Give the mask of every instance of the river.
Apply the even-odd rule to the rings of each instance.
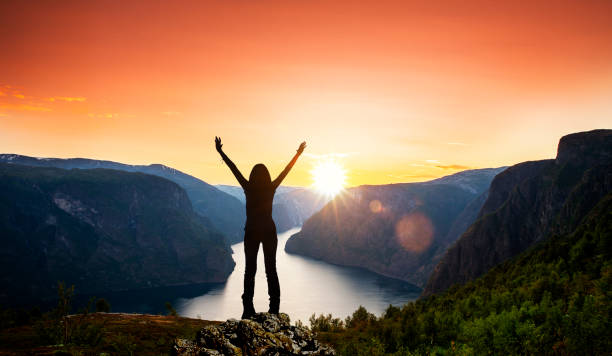
[[[376,274],[363,269],[335,265],[305,257],[289,254],[284,251],[285,243],[290,236],[298,232],[300,228],[295,228],[278,235],[277,266],[281,288],[281,311],[290,315],[292,321],[300,320],[308,325],[308,319],[313,314],[331,314],[342,319],[351,314],[361,305],[373,314],[381,315],[389,304],[397,306],[418,298],[420,290],[412,284]],[[112,312],[160,314],[166,313],[165,303],[169,302],[181,316],[211,320],[225,320],[229,318],[240,318],[242,311],[241,296],[243,289],[244,257],[243,243],[232,245],[236,267],[225,283],[203,284],[145,289],[141,290],[109,293],[97,296],[106,298],[110,303]],[[268,307],[267,287],[262,249],[260,247],[254,302],[257,311],[267,311]],[[77,305],[85,305],[89,296],[80,296],[76,298]]]
[[[418,297],[420,291],[411,284],[382,276],[362,269],[339,266],[301,256],[289,254],[284,251],[285,243],[290,236],[298,232],[300,228],[295,228],[278,235],[277,267],[281,288],[281,312],[288,313],[292,320],[301,320],[306,323],[312,314],[330,313],[335,317],[345,318],[362,305],[370,312],[379,315],[390,305],[401,305]],[[243,289],[244,258],[243,243],[232,245],[236,267],[225,284],[218,285],[200,296],[175,299],[175,308],[180,315],[211,320],[224,320],[230,318],[239,318],[242,312],[241,297]],[[257,311],[268,311],[268,298],[262,248],[260,248],[256,281],[254,304]]]

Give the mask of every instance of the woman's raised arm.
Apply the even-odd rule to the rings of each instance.
[[[248,185],[248,181],[244,177],[236,166],[224,152],[223,153],[221,139],[220,137],[215,137],[215,145],[216,149],[221,156],[223,160],[230,169],[233,174],[243,189],[246,189]]]
[[[286,167],[272,183],[274,187],[275,188],[276,188],[280,185],[295,163],[304,150],[306,146],[306,142],[302,142],[298,148],[296,153],[292,159]]]

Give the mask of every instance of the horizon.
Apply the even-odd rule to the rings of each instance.
[[[346,169],[346,186],[404,183],[427,181],[469,169],[510,166],[524,161],[555,158],[558,140],[566,134],[611,127],[612,61],[612,1],[537,1],[528,3],[446,0],[440,3],[387,1],[343,2],[297,2],[263,1],[255,3],[182,1],[169,3],[125,2],[1,2],[0,60],[0,151],[36,157],[103,159],[128,164],[165,164],[216,186],[237,184],[214,149],[214,136],[222,137],[225,151],[245,175],[258,161],[267,164],[273,176],[279,173],[304,139],[309,146],[285,182],[289,186],[311,186],[310,169],[322,159],[333,158]]]
[[[362,186],[377,185],[402,184],[413,183],[426,183],[438,179],[468,171],[490,169],[497,169],[506,168],[510,166],[500,166],[498,167],[493,167],[473,168],[452,172],[439,177],[424,180],[407,182],[400,182],[377,184],[370,184],[366,183],[357,185],[345,186],[343,190]],[[52,159],[57,159],[68,160],[73,159],[94,160],[98,160],[85,157],[40,157],[30,156],[14,153],[0,153],[0,156],[10,156],[12,155],[41,160]],[[161,163],[137,164],[129,164],[122,162],[102,159],[98,159],[102,161],[128,165],[133,166],[140,166],[161,165],[176,170],[185,174],[190,174],[174,167]],[[293,185],[281,184],[280,187],[300,189],[298,188],[309,189],[314,191],[318,190],[312,184],[308,185]],[[213,186],[225,186],[237,188],[241,188],[238,183],[231,184],[217,183],[211,183],[199,177],[191,176]],[[319,194],[324,195],[324,192]]]

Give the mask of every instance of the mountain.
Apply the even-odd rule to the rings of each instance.
[[[210,219],[214,227],[225,235],[230,243],[242,241],[245,218],[244,208],[237,199],[220,191],[213,186],[201,180],[177,170],[160,164],[142,165],[130,165],[109,161],[78,158],[65,159],[51,158],[37,158],[13,154],[0,154],[0,162],[31,166],[54,167],[66,169],[71,169],[75,168],[82,169],[105,168],[131,172],[139,172],[159,176],[175,182],[186,191],[196,212]]]
[[[209,220],[195,213],[186,192],[178,184],[156,176],[105,169],[64,169],[0,163],[0,302],[43,298],[55,294],[58,280],[75,285],[79,292],[84,294],[161,286],[224,281],[234,268],[229,247],[222,234],[214,228]]]
[[[476,221],[446,253],[432,274],[423,293],[424,296],[442,292],[454,284],[462,284],[478,277],[493,267],[522,252],[552,234],[563,234],[573,231],[595,204],[612,190],[612,130],[596,130],[567,135],[560,139],[556,159],[526,162],[513,166],[496,176],[491,185],[488,198],[479,213]]]
[[[240,186],[236,186],[219,184],[214,187],[222,191],[235,197],[239,200],[244,204],[246,200],[243,190]],[[276,195],[287,193],[299,189],[303,189],[298,187],[284,186],[279,186],[276,191]]]
[[[321,209],[331,199],[307,188],[297,188],[286,192],[275,195],[273,210],[274,219],[280,232],[285,231],[295,227],[302,226],[304,222]],[[280,215],[282,211],[284,216]]]
[[[366,310],[354,312],[367,322],[355,323],[333,333],[319,333],[330,340],[340,355],[359,354],[361,350],[378,350],[377,354],[516,355],[609,355],[612,348],[611,330],[612,306],[610,295],[612,288],[612,191],[599,198],[586,197],[591,207],[574,229],[560,234],[552,233],[531,247],[488,271],[482,276],[463,285],[456,285],[443,292],[405,304],[401,307],[390,306],[381,317],[368,320]],[[317,320],[317,331],[326,331],[334,327],[332,318],[321,315]]]
[[[215,187],[223,192],[228,194],[234,197],[244,204],[246,203],[246,198],[243,191],[242,187],[238,186],[225,185],[221,185],[217,184],[219,185],[215,185]]]
[[[431,271],[447,247],[459,237],[465,227],[471,224],[485,199],[489,185],[494,176],[505,168],[470,170],[427,182],[355,187],[337,197],[304,223],[302,230],[287,240],[286,252],[312,257],[336,264],[360,267],[385,275],[410,282],[418,286],[423,287]]]
[[[316,212],[322,208],[330,199],[323,196],[308,188],[290,187],[280,186],[277,190],[273,203],[273,218],[279,233],[301,225]],[[244,204],[245,202],[245,196],[242,187],[226,185],[216,185],[217,188],[237,198]]]

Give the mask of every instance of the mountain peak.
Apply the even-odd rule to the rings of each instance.
[[[581,165],[606,164],[612,163],[612,130],[606,129],[595,130],[575,133],[564,136],[559,140],[556,162],[559,166],[568,163],[568,162]]]

